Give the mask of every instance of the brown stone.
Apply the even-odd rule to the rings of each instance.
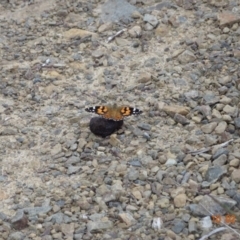
[[[97,34],[92,32],[80,29],[74,28],[71,29],[63,33],[64,37],[68,39],[74,38],[77,37],[83,38],[87,36],[97,36]]]
[[[236,23],[240,22],[240,16],[233,13],[231,12],[225,11],[223,12],[218,14],[219,25],[222,27],[223,27],[227,25],[234,25],[232,24]]]
[[[175,105],[171,105],[173,106],[165,106],[163,107],[163,111],[164,111],[168,114],[173,117],[176,113],[186,116],[189,112],[189,108],[181,106]]]

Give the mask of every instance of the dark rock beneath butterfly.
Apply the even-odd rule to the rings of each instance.
[[[98,117],[93,117],[90,121],[90,128],[91,132],[97,135],[104,137],[111,135],[112,133],[121,128],[123,124],[123,120],[119,121],[109,120],[104,118]]]
[[[27,214],[26,216],[22,210],[18,210],[16,214],[12,219],[11,221],[14,229],[19,230],[26,228],[28,225],[28,219]]]

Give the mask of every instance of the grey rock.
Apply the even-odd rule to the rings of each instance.
[[[227,173],[227,170],[224,168],[220,166],[212,166],[214,167],[210,167],[207,171],[205,176],[205,180],[210,183],[215,182],[225,174]]]
[[[213,154],[212,158],[213,160],[217,158],[223,154],[228,155],[229,154],[229,150],[224,148],[219,148],[219,150],[218,148],[214,154]]]
[[[50,221],[54,223],[60,224],[63,223],[67,223],[71,222],[71,219],[66,215],[60,212],[57,213],[52,215],[48,218],[47,217],[46,221]]]
[[[207,92],[203,97],[203,99],[205,103],[205,104],[210,105],[218,103],[220,100],[219,96],[216,96],[215,93],[211,92]]]
[[[215,132],[218,134],[222,134],[224,131],[225,133],[225,131],[227,127],[227,123],[224,121],[222,121],[222,123],[221,121],[215,129]]]
[[[82,233],[78,233],[80,234],[74,234],[74,240],[82,240],[83,239],[83,235],[85,234]]]
[[[0,135],[4,135],[2,136],[9,135],[16,135],[18,132],[16,128],[10,127],[3,127],[5,128],[1,129]]]
[[[70,149],[71,151],[75,151],[78,147],[78,145],[79,144],[75,143],[71,145]]]
[[[69,175],[79,172],[79,170],[83,167],[79,166],[69,166],[68,169],[67,174]]]
[[[7,217],[4,213],[0,212],[0,220],[4,220],[3,221],[7,219]]]
[[[32,216],[40,214],[49,213],[47,212],[51,211],[52,207],[50,206],[44,206],[40,207],[36,207],[24,208],[23,211],[27,213],[28,213],[29,216]]]
[[[110,221],[97,221],[93,222],[91,221],[87,223],[87,231],[91,233],[103,232],[108,230],[112,228],[113,227],[113,223]]]
[[[191,218],[190,214],[186,213],[184,215],[183,213],[182,220],[185,222],[189,222],[190,218]]]
[[[189,50],[186,50],[178,56],[178,61],[179,59],[180,63],[184,64],[188,63],[193,62],[196,60],[196,55],[195,57],[194,53]]]
[[[159,22],[155,16],[149,14],[145,14],[143,20],[143,21],[148,23],[154,28],[158,25],[158,21]]]
[[[128,179],[132,181],[137,180],[139,177],[139,172],[135,169],[134,168],[130,169],[130,171],[128,173]]]
[[[178,123],[182,124],[183,125],[189,124],[190,122],[186,117],[180,114],[176,113],[174,116],[174,120]]]
[[[156,175],[156,180],[157,178],[158,182],[161,182],[163,178],[166,174],[166,172],[161,170],[159,170]]]
[[[138,127],[143,130],[150,131],[152,126],[149,124],[145,123],[142,123],[138,124]]]
[[[240,207],[240,193],[238,192],[237,191],[233,197],[233,201],[234,199],[237,203],[237,205],[236,205],[239,209]]]
[[[198,228],[197,229],[197,225],[196,221],[192,220],[190,220],[188,224],[188,227],[189,233],[196,233]]]
[[[76,156],[72,156],[68,158],[65,164],[67,166],[73,164],[79,163],[81,160],[79,159],[81,158]]]
[[[207,147],[217,144],[218,140],[219,139],[215,136],[210,134],[206,134],[204,137],[204,140],[205,144]]]
[[[208,134],[213,132],[217,125],[217,123],[215,122],[211,122],[213,123],[206,124],[201,127],[201,129],[203,132]]]
[[[143,166],[147,166],[152,163],[153,160],[151,156],[147,155],[143,155],[142,157],[141,155],[140,162],[141,162]]]
[[[196,110],[197,110],[202,113],[202,114],[204,117],[211,116],[211,110],[210,106],[206,105],[203,105],[196,108]]]
[[[236,128],[240,128],[240,117],[238,117],[234,119],[234,123]]]
[[[185,92],[184,95],[187,99],[197,99],[199,96],[199,91],[195,90],[190,90],[192,91]]]
[[[216,202],[214,199],[207,195],[205,195],[199,202],[199,204],[190,204],[188,207],[192,214],[196,216],[201,217],[209,216],[209,212],[211,212],[211,214],[215,215],[217,214],[222,215],[226,214],[226,210],[220,206],[217,202],[218,201],[230,209],[236,205],[236,201],[226,197],[212,196],[214,197],[218,200]]]
[[[181,233],[186,226],[186,224],[183,220],[179,219],[175,219],[173,222],[172,231],[176,233],[177,234]]]
[[[134,159],[133,159],[129,161],[128,162],[129,165],[136,167],[141,167],[142,165],[140,161],[138,161],[140,160],[136,158]]]
[[[176,159],[167,159],[166,163],[165,164],[166,166],[170,166],[177,165],[177,163]]]
[[[231,116],[236,117],[236,116],[238,112],[237,108],[234,106],[226,105],[223,109],[223,111]]]
[[[24,234],[20,232],[13,232],[15,233],[11,233],[8,238],[8,240],[21,240],[25,239],[25,234]]]
[[[123,21],[125,22],[131,19],[131,16],[133,12],[137,10],[134,6],[128,3],[127,1],[123,0],[109,0],[103,4],[101,13],[101,17],[104,22],[118,22]]]
[[[52,240],[53,239],[52,236],[48,235],[44,235],[46,236],[42,236],[41,240]]]
[[[101,220],[104,216],[105,218],[105,214],[101,213],[95,213],[91,215],[90,214],[89,219],[92,220],[94,222]]]
[[[223,166],[227,161],[227,157],[224,153],[223,155],[221,155],[213,161],[213,165],[216,166]]]

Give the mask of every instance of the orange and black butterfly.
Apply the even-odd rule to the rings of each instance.
[[[92,112],[102,116],[106,119],[117,121],[120,121],[124,119],[122,118],[132,115],[138,115],[142,113],[142,111],[136,108],[126,106],[122,106],[118,107],[117,105],[112,105],[114,106],[99,106],[91,107],[84,109],[88,112]]]

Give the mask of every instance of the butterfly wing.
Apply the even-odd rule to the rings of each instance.
[[[142,111],[136,108],[128,107],[122,107],[120,111],[123,116],[138,115],[142,113]]]
[[[105,106],[97,106],[93,107],[85,108],[85,111],[90,112],[91,112],[95,113],[99,115],[103,115],[107,113],[108,112],[108,108]]]

